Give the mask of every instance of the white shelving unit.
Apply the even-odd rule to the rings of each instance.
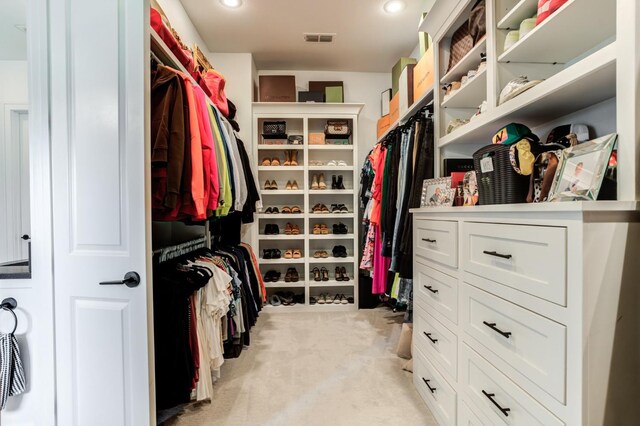
[[[279,271],[282,275],[278,282],[265,283],[269,293],[281,290],[305,293],[305,303],[292,306],[265,306],[271,312],[345,311],[357,309],[358,233],[357,215],[353,214],[358,205],[357,186],[359,179],[357,163],[358,131],[358,116],[364,104],[253,103],[254,130],[253,145],[254,159],[258,164],[258,176],[263,204],[263,211],[258,214],[258,226],[254,228],[254,246],[259,253],[259,262],[262,275],[271,269]],[[308,145],[309,132],[322,132],[328,119],[346,119],[350,121],[352,129],[349,145]],[[271,145],[262,143],[261,133],[263,121],[287,121],[287,133],[304,135],[304,145]],[[354,297],[354,304],[309,304],[310,296],[317,296],[321,293],[343,294]],[[286,249],[301,249],[302,259],[263,259],[263,249],[280,249],[283,255]],[[312,207],[320,202],[330,208],[331,204],[342,203],[349,209],[349,213],[312,213]],[[284,206],[299,206],[303,214],[265,214],[266,207],[277,207],[281,211]],[[298,166],[283,166],[284,150],[298,150]],[[313,175],[324,174],[327,190],[310,190]],[[316,267],[326,267],[329,273],[330,281],[314,281],[312,271]],[[296,267],[300,280],[295,283],[285,283],[284,278],[288,267]],[[346,190],[331,189],[332,175],[342,175]],[[334,272],[336,266],[344,267],[349,277],[348,281],[335,281]],[[300,226],[300,235],[283,235],[287,221]],[[332,256],[332,248],[337,245],[346,246],[348,258],[337,258]],[[280,235],[264,235],[265,224],[279,224]],[[261,166],[263,158],[279,156],[281,166]],[[347,226],[348,234],[332,234],[332,224],[343,223]],[[312,234],[315,223],[328,225],[330,234]],[[311,161],[321,161],[325,164],[332,160],[345,161],[346,166],[310,165]],[[279,190],[263,190],[265,180],[276,180]],[[284,190],[288,180],[296,180],[300,190]],[[329,258],[313,258],[315,250],[327,250]]]

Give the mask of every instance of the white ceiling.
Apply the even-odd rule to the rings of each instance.
[[[26,25],[26,0],[0,0],[0,60],[26,60],[27,56],[26,45],[26,33],[16,28],[15,25]]]
[[[221,5],[218,0],[180,0],[210,52],[223,53],[251,52],[259,70],[330,70],[373,72],[389,72],[400,56],[409,56],[418,43],[417,28],[421,14],[435,0],[404,0],[407,5],[404,11],[393,15],[383,12],[383,0],[243,0],[243,6],[237,9],[229,9]],[[303,33],[337,33],[333,43],[308,43],[303,41]]]

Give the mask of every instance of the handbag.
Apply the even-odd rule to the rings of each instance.
[[[286,121],[265,121],[263,124],[263,135],[286,135]]]
[[[325,135],[348,136],[351,134],[351,130],[349,126],[349,122],[346,120],[329,120],[325,126]]]
[[[471,10],[469,19],[468,23],[469,27],[469,34],[473,39],[473,45],[475,46],[486,34],[486,7],[485,0],[478,0]]]
[[[452,37],[451,42],[449,63],[447,71],[451,70],[474,46],[474,39],[469,32],[469,22],[467,21],[460,26],[455,32]]]

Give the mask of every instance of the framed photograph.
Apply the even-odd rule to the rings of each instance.
[[[426,179],[423,183],[421,202],[421,207],[452,206],[455,195],[455,189],[451,188],[451,177],[446,178]]]
[[[477,204],[479,196],[478,191],[477,179],[475,171],[470,171],[465,173],[463,181],[464,206],[473,206]]]
[[[597,200],[603,178],[608,166],[610,157],[617,139],[617,134],[610,134],[563,150],[550,192],[549,201],[581,200],[588,201],[593,201]]]

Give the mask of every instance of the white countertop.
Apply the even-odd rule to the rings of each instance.
[[[520,213],[537,212],[541,213],[562,212],[601,212],[638,211],[640,208],[640,202],[634,201],[565,201],[562,202],[528,203],[512,204],[506,204],[475,206],[451,207],[425,207],[410,209],[410,213],[428,213],[432,214],[455,213]]]

